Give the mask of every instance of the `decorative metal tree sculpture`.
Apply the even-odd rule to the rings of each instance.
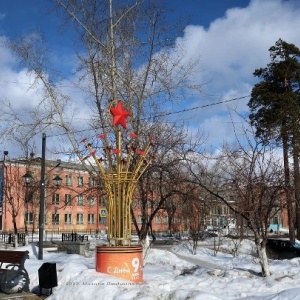
[[[102,180],[108,197],[108,232],[107,237],[110,246],[130,246],[131,236],[131,218],[130,207],[134,191],[138,180],[150,163],[153,157],[150,153],[150,149],[152,145],[150,139],[144,149],[138,149],[134,146],[137,136],[134,132],[129,134],[130,142],[122,149],[122,137],[121,130],[117,127],[115,127],[116,137],[116,148],[109,147],[104,145],[104,157],[97,157],[96,151],[86,139],[83,140],[86,148],[98,167],[100,180]],[[112,124],[115,126],[121,125],[123,129],[127,129],[126,119],[131,114],[123,108],[122,101],[118,99],[116,107],[111,107],[110,112],[113,117]],[[106,139],[106,134],[101,134],[97,137],[101,139]]]

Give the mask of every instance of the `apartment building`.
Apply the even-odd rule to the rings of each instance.
[[[106,230],[107,216],[106,199],[104,193],[99,185],[97,178],[92,176],[79,164],[66,162],[46,161],[45,176],[45,229],[57,231],[96,230]],[[41,158],[29,159],[7,160],[1,162],[0,169],[0,214],[0,230],[5,231],[13,231],[15,226],[19,231],[36,232],[38,228],[38,222],[40,206],[40,198]],[[58,183],[57,178],[61,179]]]
[[[45,168],[45,213],[44,217],[45,223],[45,230],[57,232],[84,231],[107,231],[107,200],[105,191],[101,186],[97,177],[93,177],[81,164],[70,162],[60,162],[47,160]],[[37,232],[39,227],[40,197],[41,162],[40,158],[5,160],[0,163],[0,230],[5,231],[13,231],[16,227],[18,231]],[[157,232],[167,232],[169,229],[169,218],[167,213],[161,209],[153,221],[153,230]],[[141,224],[140,208],[138,203],[135,207],[135,214],[138,224]],[[58,185],[57,178],[61,179]],[[133,233],[135,230],[134,225],[132,227]],[[138,199],[134,200],[139,203]]]
[[[92,176],[81,164],[70,162],[47,161],[45,171],[45,213],[44,217],[46,230],[60,232],[81,231],[107,231],[107,200],[105,191],[101,186],[97,177]],[[25,231],[29,233],[34,233],[38,231],[39,224],[40,200],[41,158],[36,158],[7,160],[0,161],[0,230],[13,232],[15,228],[19,231]],[[200,207],[191,215],[191,207],[181,207],[179,200],[174,199],[174,211],[167,205],[158,211],[152,221],[152,231],[157,232],[181,232],[190,230],[192,219],[198,218],[202,228],[224,228],[233,229],[240,226],[236,217],[223,202],[213,200],[209,201],[202,199],[205,209]],[[274,214],[269,226],[274,231],[281,230],[288,227],[288,220],[283,197],[282,201],[283,209]],[[134,214],[139,227],[142,223],[141,201],[137,198],[133,198],[133,204]],[[148,197],[147,208],[149,215],[155,207],[155,194]],[[136,230],[132,224],[132,232]],[[58,183],[57,178],[61,179]]]

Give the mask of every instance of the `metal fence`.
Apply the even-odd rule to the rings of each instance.
[[[10,244],[15,243],[15,237],[17,236],[17,242],[20,243],[25,243],[25,239],[26,235],[25,233],[16,233],[18,234],[16,235],[12,233],[1,233],[0,236],[0,241],[4,243]]]
[[[69,241],[88,241],[89,237],[93,239],[93,238],[98,239],[98,238],[106,236],[106,232],[102,231],[92,230],[80,230],[76,231],[70,230],[71,231],[65,230],[62,232],[58,230],[46,230],[44,233],[44,241],[64,241],[62,240]],[[15,237],[14,233],[10,232],[0,232],[0,243],[11,244],[15,243]],[[34,233],[30,232],[27,234],[28,242],[37,242],[39,238],[38,231]],[[26,232],[20,232],[16,234],[18,238],[18,243],[25,243]]]
[[[88,241],[88,235],[80,234],[72,232],[73,233],[62,233],[62,239],[63,243],[65,241],[73,241],[71,242],[80,241]]]

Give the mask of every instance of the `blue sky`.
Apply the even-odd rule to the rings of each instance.
[[[230,102],[225,101],[249,95],[255,80],[252,74],[256,68],[264,67],[269,61],[269,54],[268,50],[279,38],[300,47],[300,37],[298,28],[300,28],[300,1],[296,0],[180,0],[167,0],[168,7],[174,10],[174,17],[186,18],[190,20],[185,29],[183,35],[177,37],[176,43],[185,49],[187,59],[200,55],[199,72],[194,80],[204,84],[201,96],[188,103],[183,109],[200,108],[175,117],[191,122],[191,131],[196,130],[195,125],[208,136],[206,143],[216,149],[225,141],[230,142],[234,140],[232,121],[237,123],[241,121],[233,111],[246,116],[248,111],[247,104],[249,98]],[[59,22],[56,16],[50,13],[51,3],[46,0],[0,0],[0,42],[6,37],[11,38],[37,28],[43,31],[47,40],[52,45],[57,60],[63,68],[72,69],[72,43],[68,36],[59,34]],[[11,99],[16,105],[25,101],[38,102],[36,93],[29,91],[23,83],[28,81],[25,70],[15,69],[15,59],[5,46],[0,44],[0,98]],[[224,100],[223,104],[205,107],[204,106]],[[174,107],[175,111],[179,109]]]
[[[43,31],[47,32],[50,37],[57,33],[57,26],[59,22],[56,16],[51,13],[52,3],[48,0],[1,0],[0,8],[1,14],[5,14],[5,18],[2,18],[0,33],[2,34],[11,36],[17,34],[24,33],[33,28],[40,27]],[[223,17],[227,9],[234,7],[245,7],[249,4],[250,0],[213,0],[209,1],[189,0],[167,0],[166,2],[168,6],[173,12],[172,16],[177,17],[189,18],[191,24],[196,24],[208,27],[213,20]]]

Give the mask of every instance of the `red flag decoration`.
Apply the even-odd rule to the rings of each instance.
[[[133,132],[128,135],[132,138],[136,138],[139,136],[135,133]]]
[[[121,150],[119,149],[113,149],[113,153],[116,154],[121,153]]]
[[[90,152],[91,157],[92,156],[96,154],[96,150],[94,150]]]
[[[102,138],[100,139],[106,138],[106,134],[100,134],[99,133],[98,138]]]
[[[139,149],[136,151],[138,155],[145,155],[145,151],[141,149]]]
[[[124,109],[122,105],[122,101],[120,100],[119,100],[116,107],[115,108],[111,108],[110,111],[113,116],[113,125],[120,125],[125,129],[127,129],[126,119],[130,114],[129,112]]]

